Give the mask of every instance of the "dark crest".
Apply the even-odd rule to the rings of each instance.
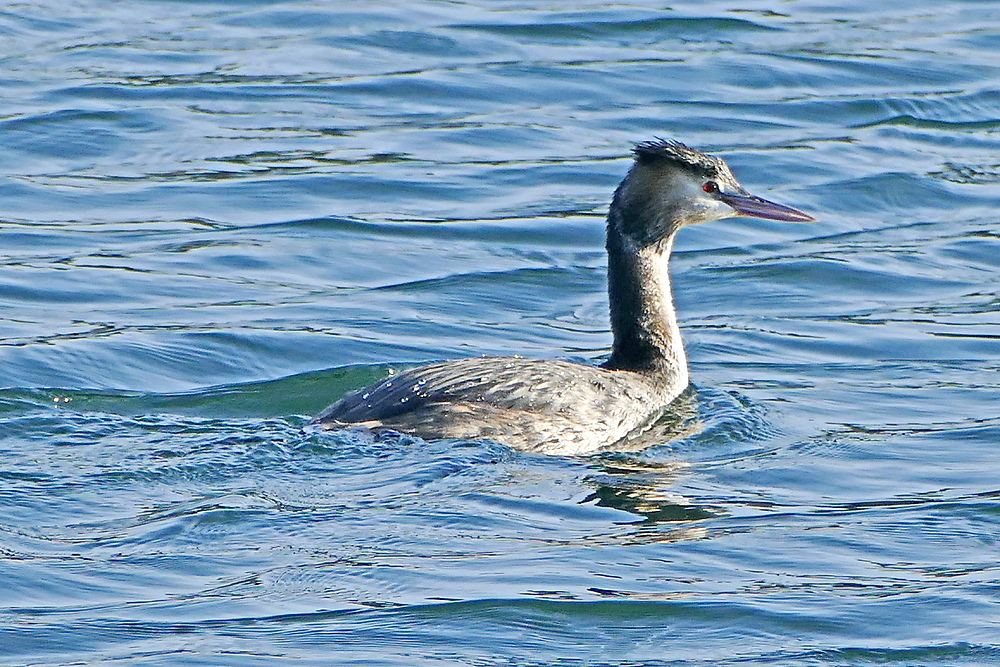
[[[724,171],[721,159],[708,155],[677,141],[660,139],[643,142],[636,145],[633,150],[638,162],[645,164],[651,164],[661,160],[674,162],[699,171],[710,177],[715,177]]]

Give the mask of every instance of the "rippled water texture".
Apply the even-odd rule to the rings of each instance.
[[[525,2],[29,1],[0,7],[0,663],[7,665],[644,665],[979,665],[1000,663],[1000,224],[1000,4],[993,2],[736,2],[589,4]],[[733,219],[682,231],[672,268],[694,385],[660,443],[645,451],[576,459],[522,454],[488,442],[425,442],[406,437],[301,433],[306,418],[343,393],[409,364],[484,352],[599,361],[608,351],[602,219],[634,141],[670,136],[724,156],[751,191],[816,214],[812,226]]]

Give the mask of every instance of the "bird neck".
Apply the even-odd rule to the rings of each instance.
[[[673,232],[654,244],[638,247],[616,230],[617,225],[609,224],[607,240],[610,320],[614,340],[611,356],[604,366],[611,369],[636,371],[656,375],[667,375],[686,384],[687,376],[686,359],[671,292],[668,264],[673,241]]]

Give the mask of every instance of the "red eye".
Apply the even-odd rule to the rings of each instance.
[[[705,182],[702,188],[705,192],[712,194],[719,192],[719,185],[714,181],[710,180]]]

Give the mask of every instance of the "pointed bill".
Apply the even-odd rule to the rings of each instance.
[[[797,209],[770,201],[750,194],[741,194],[719,193],[719,199],[735,209],[738,215],[790,222],[816,222],[815,218]]]

